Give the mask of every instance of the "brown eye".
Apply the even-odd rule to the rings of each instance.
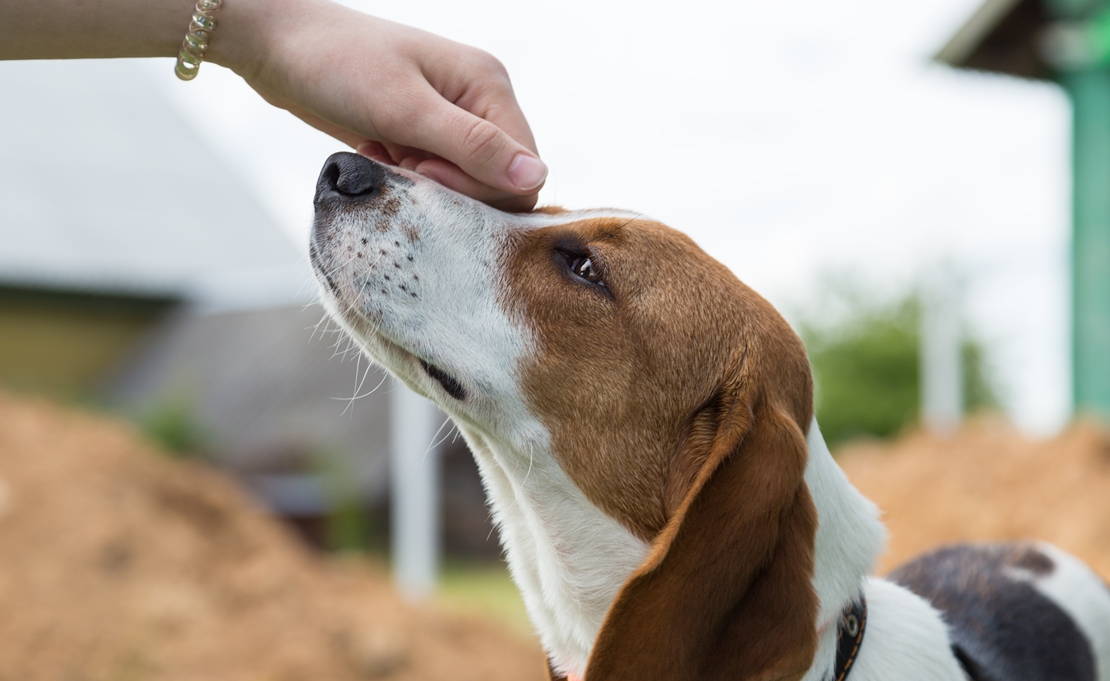
[[[555,252],[556,258],[565,269],[565,274],[570,277],[575,278],[588,284],[596,291],[605,295],[611,297],[604,277],[605,271],[602,263],[598,262],[593,253],[587,248],[575,244],[568,247],[556,247]]]
[[[573,274],[592,283],[599,284],[603,284],[597,271],[594,266],[591,258],[587,255],[582,255],[574,258],[570,264],[570,267]]]

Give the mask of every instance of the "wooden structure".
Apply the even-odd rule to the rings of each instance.
[[[1110,419],[1110,0],[987,0],[937,55],[937,59],[952,66],[1057,82],[1066,90],[1073,104],[1073,183],[1072,286],[1073,318],[1072,334],[1074,403],[1076,411]]]

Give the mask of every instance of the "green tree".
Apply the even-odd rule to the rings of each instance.
[[[833,323],[810,320],[802,322],[800,331],[808,350],[816,384],[816,410],[822,432],[830,446],[861,436],[889,437],[918,420],[920,402],[919,389],[920,306],[915,296],[906,296],[887,304],[876,303],[850,291],[842,291],[836,301],[841,313]],[[963,345],[965,409],[969,412],[998,405],[997,395],[986,369],[984,347],[977,340],[969,339]]]

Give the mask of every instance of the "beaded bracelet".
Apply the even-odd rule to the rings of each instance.
[[[216,26],[215,13],[223,6],[223,0],[198,0],[195,10],[176,62],[175,71],[178,78],[184,81],[189,81],[196,77],[208,46],[211,35]]]

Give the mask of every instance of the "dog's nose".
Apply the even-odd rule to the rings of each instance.
[[[350,200],[370,197],[380,187],[386,176],[385,169],[380,164],[357,154],[346,152],[340,152],[329,157],[325,163],[318,180],[315,200],[319,202],[324,197],[333,197]]]

